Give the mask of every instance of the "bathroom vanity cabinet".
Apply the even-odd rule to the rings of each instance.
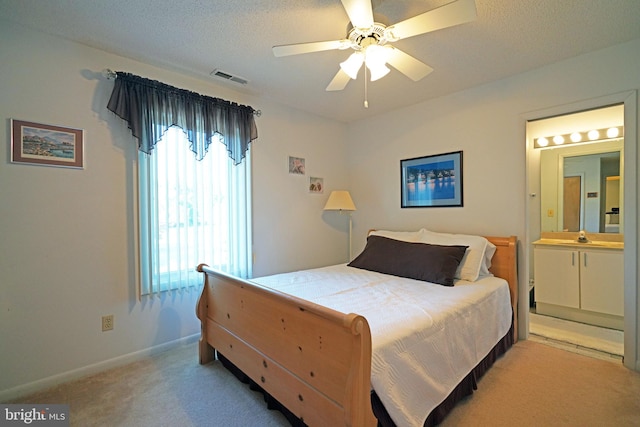
[[[557,241],[545,239],[534,242],[534,280],[536,307],[536,312],[566,319],[622,330],[624,310],[623,249],[622,244],[598,244]]]

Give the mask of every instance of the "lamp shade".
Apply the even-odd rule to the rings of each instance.
[[[356,208],[348,191],[340,190],[336,191],[332,191],[323,210],[334,210],[355,211]]]

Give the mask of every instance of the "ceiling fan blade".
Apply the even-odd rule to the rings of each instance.
[[[354,28],[368,28],[372,26],[374,22],[372,6],[370,0],[342,0],[343,6]]]
[[[325,91],[339,91],[344,89],[351,78],[340,68],[339,70],[327,87]]]
[[[272,48],[274,56],[278,57],[301,54],[308,53],[345,48],[350,46],[348,40],[344,39],[345,40],[340,40],[316,42],[305,43],[275,46]]]
[[[449,27],[469,22],[477,18],[477,14],[475,0],[457,0],[440,7],[408,19],[386,28],[386,32],[390,34],[392,40],[398,40]]]
[[[414,81],[420,80],[434,70],[431,67],[402,51],[390,45],[389,48],[387,63]]]

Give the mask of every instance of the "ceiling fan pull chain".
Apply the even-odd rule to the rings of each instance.
[[[364,102],[364,108],[368,108],[368,94],[367,87],[368,89],[367,82],[367,68],[365,65],[364,70],[364,93],[365,97]]]

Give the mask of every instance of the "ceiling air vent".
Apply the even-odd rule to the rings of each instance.
[[[212,76],[231,81],[244,85],[248,84],[248,80],[245,79],[236,75],[231,74],[227,72],[223,71],[219,69],[215,69],[209,74]]]

